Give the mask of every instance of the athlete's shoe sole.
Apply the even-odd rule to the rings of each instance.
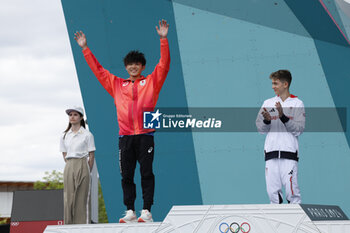
[[[120,220],[119,218],[119,223],[136,223],[139,221],[137,219],[133,220],[127,221],[121,218]]]

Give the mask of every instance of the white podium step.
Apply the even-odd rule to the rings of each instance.
[[[163,233],[169,232],[176,233],[186,233],[188,232],[195,233],[209,232],[222,233],[289,233],[350,233],[350,220],[334,221],[312,221],[308,215],[314,214],[313,218],[319,217],[327,218],[327,212],[321,209],[311,208],[312,213],[308,213],[299,205],[214,205],[212,206],[174,206],[169,213],[163,222],[161,227],[162,229],[156,232]],[[329,217],[342,219],[344,217],[346,218],[345,214],[332,211]]]
[[[45,229],[44,233],[154,233],[160,227],[161,223],[156,222],[154,223],[142,223],[122,224],[118,223],[104,224],[94,224],[82,225],[78,224],[72,225],[66,225],[56,226],[50,225]]]
[[[72,225],[54,226],[48,226],[44,233],[109,233],[127,233],[131,232],[136,233],[140,232],[145,233],[350,233],[350,221],[339,207],[335,206],[309,205],[269,205],[217,205],[195,206],[174,206],[170,211],[162,223],[111,224]]]
[[[350,233],[350,223],[349,219],[348,221],[334,221],[328,222],[330,221],[314,222],[314,223],[320,231],[320,233],[348,233],[348,232]]]

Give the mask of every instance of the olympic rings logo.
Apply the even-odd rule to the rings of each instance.
[[[249,233],[251,229],[250,223],[244,222],[240,225],[236,222],[234,222],[229,225],[228,223],[224,222],[219,225],[219,229],[221,233],[230,233],[228,232],[235,233],[241,232],[244,233]]]
[[[11,226],[17,227],[18,225],[19,227],[19,222],[11,222]]]

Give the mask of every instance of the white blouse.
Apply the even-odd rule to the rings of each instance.
[[[66,159],[69,158],[80,158],[87,157],[89,153],[96,150],[94,142],[94,138],[91,132],[90,132],[86,129],[84,127],[80,127],[80,129],[75,133],[74,133],[71,128],[63,139],[64,135],[64,134],[61,136],[60,141],[60,151],[63,152],[67,152]]]

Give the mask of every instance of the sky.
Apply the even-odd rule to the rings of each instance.
[[[58,170],[63,172],[64,166],[62,155],[59,151],[59,139],[68,124],[68,117],[64,111],[71,106],[83,106],[81,95],[61,4],[60,0],[2,0],[0,10],[0,104],[0,181],[34,181],[41,180],[46,171]]]
[[[83,106],[80,90],[62,8],[60,0],[1,0],[0,15],[0,109],[0,181],[32,181],[41,180],[46,171],[58,170],[63,172],[64,164],[62,155],[59,151],[59,139],[62,133],[66,129],[68,122],[68,117],[65,113],[65,109],[74,106]]]

